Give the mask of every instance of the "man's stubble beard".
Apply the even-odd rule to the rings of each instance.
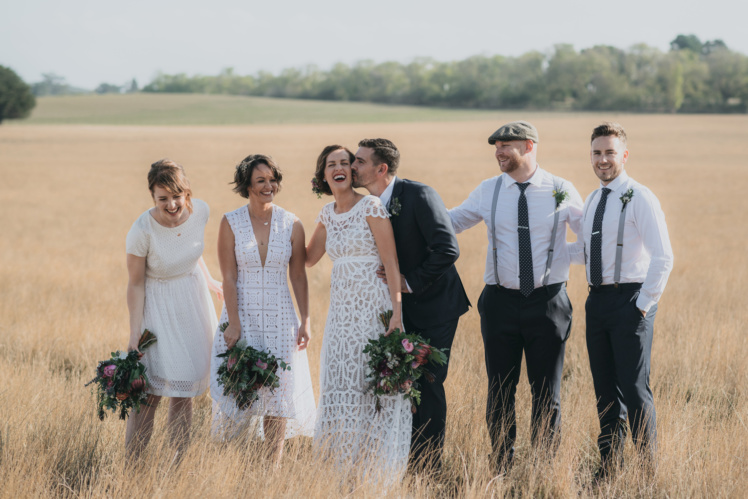
[[[520,166],[519,161],[515,158],[508,158],[505,164],[504,168],[499,161],[499,167],[503,173],[511,173],[517,170]]]
[[[352,177],[352,184],[351,184],[353,188],[358,188],[367,187],[359,181],[359,179],[358,174],[352,171],[351,175]]]

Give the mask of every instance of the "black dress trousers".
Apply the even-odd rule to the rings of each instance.
[[[653,327],[658,305],[653,306],[644,318],[636,305],[641,284],[625,283],[616,288],[612,285],[591,288],[586,304],[586,340],[596,397],[600,429],[598,444],[603,466],[607,466],[611,458],[615,457],[620,463],[627,430],[625,425],[627,417],[634,441],[638,447],[654,456],[656,449],[656,414],[650,382],[651,351],[653,334]]]
[[[535,289],[527,298],[519,290],[512,290],[494,285],[486,285],[478,302],[485,353],[485,360],[489,382],[486,413],[486,418],[491,439],[494,459],[498,465],[510,464],[513,457],[516,436],[515,394],[520,375],[523,351],[526,357],[528,377],[532,393],[532,440],[535,445],[544,442],[553,445],[561,426],[560,389],[566,341],[571,331],[572,307],[566,291],[565,282]]]
[[[447,356],[447,361],[443,366],[427,365],[428,370],[435,376],[431,382],[424,377],[420,379],[421,401],[413,415],[411,449],[411,461],[413,465],[427,468],[441,465],[441,459],[445,438],[447,410],[447,403],[444,386],[448,371],[451,349],[458,323],[457,319],[418,332],[427,339],[433,347],[446,350]],[[414,330],[408,327],[407,315],[405,321],[406,330]]]

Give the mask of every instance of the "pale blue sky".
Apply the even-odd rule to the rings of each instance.
[[[531,50],[550,51],[556,43],[570,43],[577,49],[603,44],[624,48],[643,42],[665,51],[677,34],[696,34],[702,41],[720,38],[732,49],[748,54],[748,4],[745,0],[672,1],[634,0],[602,3],[580,0],[544,0],[519,2],[476,0],[441,1],[381,0],[366,2],[351,0],[282,1],[226,0],[199,1],[185,0],[135,0],[115,2],[110,0],[0,0],[0,64],[13,68],[26,82],[40,81],[42,73],[51,72],[65,77],[71,85],[92,89],[102,82],[122,84],[135,76],[142,87],[158,72],[214,75],[224,68],[233,67],[238,74],[251,74],[261,70],[276,72],[285,68],[315,64],[325,70],[337,62],[352,63],[363,59],[408,62],[417,57],[430,57],[441,61],[458,60],[474,55],[519,55]]]

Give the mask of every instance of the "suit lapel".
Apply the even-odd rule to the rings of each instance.
[[[403,183],[399,178],[395,178],[395,183],[391,197],[387,207],[391,214],[390,219],[391,222],[394,228],[399,217],[400,213],[396,214],[391,213],[391,209],[395,200],[399,203],[400,207],[400,211],[402,211],[402,197]]]

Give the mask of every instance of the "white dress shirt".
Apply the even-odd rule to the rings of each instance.
[[[488,242],[484,282],[490,285],[496,284],[492,251],[494,243],[497,249],[498,275],[501,286],[511,289],[520,289],[519,272],[518,203],[520,191],[516,181],[505,173],[496,209],[496,240],[492,241],[491,226],[491,212],[494,190],[498,177],[493,177],[482,182],[460,206],[448,211],[457,234],[483,221],[486,225]],[[525,191],[528,207],[530,240],[532,249],[534,288],[542,286],[551,239],[556,203],[553,193],[555,189],[553,176],[538,166]],[[553,284],[568,281],[570,258],[566,240],[568,225],[576,235],[581,235],[582,201],[581,197],[570,181],[556,177],[561,187],[569,196],[559,207],[559,219],[554,246],[554,254],[548,283]]]
[[[388,205],[394,189],[395,181],[397,180],[397,176],[394,176],[389,184],[382,193],[379,197],[381,202],[382,202],[383,206],[387,207],[388,211],[389,211]]]
[[[657,303],[663,292],[673,265],[673,253],[663,211],[657,198],[649,189],[630,178],[624,170],[617,178],[605,186],[613,191],[608,194],[602,225],[602,236],[601,245],[603,285],[614,284],[615,259],[620,215],[623,205],[620,197],[630,189],[633,189],[633,196],[626,209],[624,225],[620,283],[643,283],[637,302],[637,307],[646,312]],[[573,263],[586,263],[587,282],[590,282],[589,253],[593,221],[602,191],[598,189],[587,198],[584,205],[583,236],[584,247],[577,244],[572,252]],[[583,255],[586,247],[587,258]]]

